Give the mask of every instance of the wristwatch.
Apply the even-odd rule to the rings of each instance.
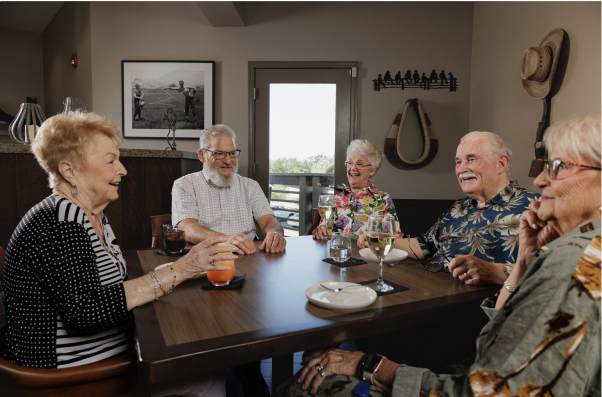
[[[509,277],[511,272],[513,269],[513,267],[511,265],[507,264],[503,264],[503,270],[506,276]]]
[[[362,378],[372,384],[372,378],[379,368],[382,362],[386,357],[374,353],[370,353],[365,355],[362,359],[360,363],[362,374]]]

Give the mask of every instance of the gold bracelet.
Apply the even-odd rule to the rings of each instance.
[[[159,299],[158,292],[157,283],[158,281],[153,271],[150,271],[149,274],[150,275],[153,282],[154,289],[155,295],[155,301]]]
[[[173,278],[171,290],[167,292],[167,294],[171,293],[175,287],[176,281],[176,274],[172,266],[173,265],[169,265],[169,269],[170,268],[173,275]]]
[[[160,289],[161,289],[161,290],[163,294],[163,295],[167,295],[167,294],[162,286],[161,282],[160,281],[157,276],[153,273],[153,274],[155,277]]]
[[[504,283],[505,288],[511,293],[515,291],[516,287],[512,286],[508,279],[506,279]]]

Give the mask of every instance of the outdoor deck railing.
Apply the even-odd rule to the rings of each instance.
[[[298,213],[298,226],[291,225],[289,222],[291,218],[279,216],[276,217],[286,229],[298,231],[300,235],[304,235],[311,224],[312,218],[311,211],[318,206],[318,199],[320,194],[333,194],[334,178],[334,174],[310,173],[269,173],[269,187],[270,191],[269,196],[271,208],[275,211],[284,211]],[[274,194],[286,194],[286,198],[273,197]]]

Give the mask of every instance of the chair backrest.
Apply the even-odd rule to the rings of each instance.
[[[151,224],[151,231],[152,235],[151,248],[157,248],[164,249],[163,233],[161,225],[162,223],[171,222],[171,214],[167,214],[161,215],[150,216]]]
[[[320,223],[321,218],[320,216],[317,208],[312,208],[312,222],[311,226],[308,229],[305,235],[311,235],[313,231]]]
[[[5,255],[5,251],[0,245],[0,283],[3,284],[4,270]]]
[[[70,368],[56,369],[41,369],[21,366],[0,358],[0,396],[39,396],[52,397],[88,395],[99,396],[113,396],[131,392],[136,382],[136,358],[134,353],[104,360],[94,363]]]

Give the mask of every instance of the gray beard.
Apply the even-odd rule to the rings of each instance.
[[[227,187],[232,185],[234,178],[237,173],[238,169],[238,162],[231,173],[228,177],[224,177],[218,170],[219,169],[215,167],[209,162],[203,164],[203,169],[202,171],[205,178],[213,184],[219,187]]]

